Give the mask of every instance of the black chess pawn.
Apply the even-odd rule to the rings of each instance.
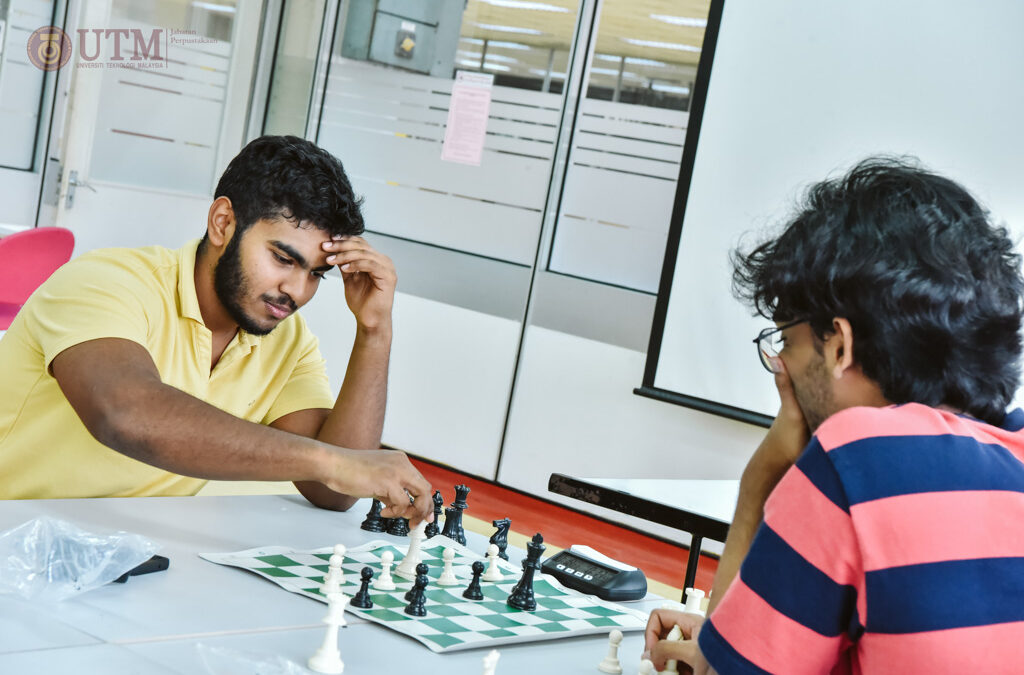
[[[384,519],[380,516],[384,504],[379,500],[373,498],[370,510],[361,524],[360,528],[366,531],[375,532],[380,532],[384,531]]]
[[[411,592],[412,596],[408,605],[403,612],[412,616],[426,616],[427,612],[425,608],[425,603],[426,599],[425,590],[428,583],[428,577],[425,572],[422,574],[418,574]],[[418,572],[421,564],[426,569],[425,564],[422,563],[416,567]]]
[[[415,568],[416,580],[417,580],[421,577],[428,578],[429,566],[424,562],[419,562]],[[415,582],[413,586],[404,596],[406,601],[412,601],[416,589]]]
[[[428,538],[436,536],[440,533],[440,528],[439,523],[443,505],[443,498],[440,491],[435,491],[432,498],[433,504],[433,513],[434,517],[432,522],[427,525],[425,529],[425,536]]]
[[[484,563],[478,560],[472,564],[472,579],[469,585],[463,593],[463,597],[470,600],[483,600],[484,596],[482,592],[480,580],[482,574],[484,570]]]
[[[509,518],[492,521],[492,525],[498,529],[490,538],[489,543],[498,545],[498,556],[507,561],[509,558],[506,552],[508,544],[507,538],[511,522]]]
[[[362,568],[360,575],[361,579],[360,588],[352,598],[350,602],[352,606],[364,609],[368,609],[373,607],[373,603],[369,595],[369,585],[374,575],[373,569],[369,566]]]
[[[467,542],[462,522],[462,513],[460,509],[455,506],[445,507],[445,521],[442,535],[447,537],[465,546]]]
[[[409,519],[399,517],[392,519],[386,533],[396,536],[407,536],[409,533]]]
[[[512,591],[507,600],[507,604],[514,608],[526,611],[535,611],[537,606],[533,588],[533,583],[535,572],[540,569],[540,557],[545,548],[541,534],[537,533],[527,545],[528,553],[522,564],[523,570],[523,575]]]

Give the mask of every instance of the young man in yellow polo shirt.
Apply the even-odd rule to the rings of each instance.
[[[0,499],[195,494],[208,479],[292,480],[310,502],[325,508],[347,510],[358,497],[376,496],[389,506],[385,513],[420,520],[431,512],[431,487],[401,452],[379,450],[384,414],[396,276],[392,263],[360,237],[364,227],[357,200],[337,158],[299,137],[267,137],[254,140],[232,161],[218,183],[203,239],[176,251],[157,247],[99,250],[82,255],[60,269],[28,300],[0,344]],[[356,318],[357,330],[341,394],[332,398],[317,341],[295,311],[312,298],[324,274],[336,265],[340,268],[348,309]]]

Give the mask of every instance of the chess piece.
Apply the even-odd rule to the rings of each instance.
[[[497,562],[498,550],[498,546],[494,544],[490,544],[486,555],[488,563],[487,569],[482,578],[484,581],[493,582],[502,581],[504,577],[499,568]]]
[[[443,498],[440,491],[435,491],[432,498],[433,506],[433,521],[426,526],[425,532],[426,538],[431,538],[440,534],[440,528],[439,524],[443,506]]]
[[[482,675],[495,675],[497,663],[500,657],[498,650],[492,650],[483,658],[483,668]]]
[[[427,580],[428,568],[427,563],[421,562],[415,568],[416,573],[415,578],[416,582],[422,577]],[[410,601],[415,597],[416,586],[414,581],[414,584],[406,594],[404,597],[406,601]]]
[[[412,591],[411,592],[412,596],[409,600],[409,605],[405,608],[404,612],[412,616],[426,616],[425,601],[426,600],[425,591],[429,579],[425,573],[416,577]],[[427,565],[423,564],[424,568]]]
[[[667,659],[665,668],[660,672],[671,675],[678,675],[678,663],[676,659]],[[679,641],[684,637],[681,629],[678,625],[674,625],[668,634],[666,639],[672,641]]]
[[[395,575],[408,580],[413,580],[415,577],[415,568],[422,559],[421,545],[425,535],[426,522],[421,522],[410,534],[410,542],[409,547],[405,556],[395,571]]]
[[[328,612],[323,621],[328,626],[322,644],[308,661],[308,667],[316,672],[330,674],[339,674],[343,672],[344,667],[337,644],[338,640],[338,631],[340,627],[346,625],[344,618],[344,609],[350,599],[341,592],[328,594]]]
[[[617,655],[620,644],[623,638],[623,634],[619,629],[615,629],[609,632],[609,643],[607,655],[599,664],[597,668],[602,672],[614,675],[619,675],[623,672],[622,667]]]
[[[508,543],[507,538],[511,523],[509,517],[504,519],[492,521],[492,525],[497,528],[496,532],[490,537],[489,542],[498,546],[498,556],[507,561],[509,558],[506,552]]]
[[[445,508],[445,520],[443,529],[441,534],[455,541],[464,545],[466,541],[464,531],[462,524],[462,514],[457,507],[452,506]],[[460,534],[462,539],[460,541]]]
[[[329,559],[329,565],[328,572],[325,576],[320,590],[323,595],[328,597],[334,593],[340,592],[343,581],[343,572],[342,568],[343,556],[333,552]]]
[[[463,597],[470,600],[483,600],[484,596],[482,592],[480,581],[481,575],[484,570],[484,564],[480,561],[474,561],[471,567],[472,571],[472,579],[469,585],[463,593]]]
[[[453,564],[455,553],[453,549],[449,548],[445,548],[442,557],[443,557],[444,565],[442,572],[437,582],[439,586],[454,586],[459,584],[453,569]]]
[[[370,510],[361,524],[360,528],[366,531],[375,532],[380,532],[384,531],[384,519],[380,516],[383,506],[381,500],[373,499]]]
[[[398,517],[398,518],[391,519],[391,522],[387,530],[387,533],[395,536],[407,536],[409,533],[409,521],[405,518]]]
[[[546,548],[543,544],[543,536],[538,532],[527,545],[528,553],[522,564],[523,574],[519,581],[513,589],[507,600],[507,604],[511,607],[526,611],[535,611],[537,606],[533,588],[533,582],[536,571],[540,569],[540,557]]]
[[[352,598],[350,604],[361,609],[369,609],[373,607],[373,602],[369,595],[369,586],[374,574],[373,569],[367,566],[362,568],[360,575],[361,579],[361,584],[359,589]]]
[[[705,595],[703,590],[694,588],[688,588],[685,590],[686,598],[684,612],[699,614],[703,616],[705,613],[701,607],[704,596]]]
[[[653,662],[648,659],[642,659],[639,670],[637,675],[656,675],[656,672],[654,668]]]
[[[390,551],[384,551],[381,555],[382,570],[380,576],[373,581],[372,586],[378,590],[388,591],[395,590],[396,587],[391,575],[390,571],[393,564],[394,554]]]
[[[468,506],[466,501],[471,489],[467,486],[463,484],[455,486],[456,499],[451,505],[462,511],[466,510]]]

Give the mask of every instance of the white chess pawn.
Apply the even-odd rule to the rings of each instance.
[[[327,574],[324,578],[321,591],[325,596],[329,596],[340,591],[343,580],[343,572],[342,567],[343,557],[335,553],[330,556],[329,561],[329,569]]]
[[[703,616],[705,613],[702,608],[702,602],[705,595],[703,590],[694,588],[687,588],[685,591],[687,599],[684,610],[686,612],[699,614]]]
[[[416,576],[415,568],[422,559],[421,544],[425,537],[425,533],[426,521],[421,521],[419,525],[410,532],[410,544],[407,553],[395,571],[395,575],[408,580],[414,580]]]
[[[647,659],[643,659],[640,664],[638,675],[655,675],[656,672],[652,661]]]
[[[441,574],[436,583],[441,586],[454,586],[460,583],[455,574],[453,568],[453,564],[455,553],[453,549],[449,548],[445,548],[443,555],[444,566]]]
[[[665,668],[660,672],[672,675],[678,675],[678,664],[676,659],[667,659]],[[667,636],[666,640],[675,641],[682,640],[683,636],[682,630],[678,625],[674,625]]]
[[[482,675],[495,675],[497,663],[500,657],[500,653],[496,650],[492,650],[483,658],[483,668]]]
[[[617,655],[620,644],[623,638],[623,634],[619,629],[614,629],[609,634],[609,645],[607,654],[597,667],[602,672],[614,675],[620,675],[623,671]]]
[[[396,586],[391,575],[391,568],[393,564],[394,554],[390,551],[384,551],[381,556],[382,569],[380,574],[372,581],[372,587],[378,590],[382,590],[386,591],[395,590]]]
[[[497,564],[498,548],[497,544],[490,544],[487,550],[487,554],[488,566],[481,578],[483,581],[494,582],[503,580],[503,576]]]
[[[343,673],[344,667],[337,644],[338,640],[338,631],[340,627],[346,625],[344,618],[344,610],[349,600],[348,596],[339,592],[328,594],[328,612],[323,622],[327,624],[327,630],[322,644],[308,661],[308,667],[316,672],[335,675]]]
[[[333,553],[340,556],[343,562],[346,552],[346,548],[344,544],[335,544],[333,549]]]

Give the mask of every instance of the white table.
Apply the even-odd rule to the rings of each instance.
[[[160,553],[170,558],[169,570],[130,578],[126,584],[111,584],[53,606],[34,605],[10,596],[0,595],[0,673],[74,672],[79,675],[94,673],[206,673],[195,643],[250,653],[280,656],[303,665],[322,640],[325,605],[283,590],[253,574],[200,560],[199,552],[232,551],[277,544],[300,548],[316,548],[340,542],[352,547],[386,535],[365,532],[357,528],[369,506],[366,499],[344,514],[315,509],[298,496],[263,496],[71,500],[0,501],[0,531],[9,529],[39,515],[58,516],[96,533],[124,530],[143,534],[164,546]],[[477,675],[486,649],[436,655],[414,640],[350,614],[339,641],[347,673],[406,672]],[[607,637],[593,636],[502,647],[498,675],[529,671],[592,674],[607,650]],[[619,653],[626,673],[637,671],[643,640],[641,632],[627,634]],[[484,551],[487,538],[467,531],[470,547]],[[664,600],[654,596],[631,606],[650,611]],[[521,558],[524,552],[509,547],[510,558]]]
[[[734,515],[739,489],[739,480],[623,479],[595,478],[576,478],[555,473],[549,478],[549,491],[690,533],[691,541],[683,589],[693,587],[703,538],[724,542]]]

